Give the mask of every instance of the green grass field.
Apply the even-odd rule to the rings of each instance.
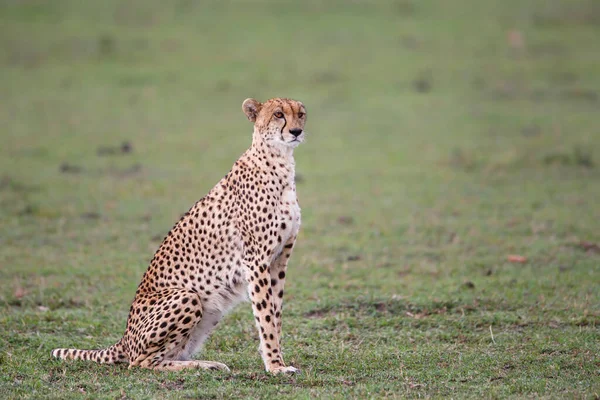
[[[158,1],[0,0],[0,398],[203,398],[598,398],[600,391],[600,6],[596,0],[318,1]],[[301,99],[308,108],[307,142],[296,150],[298,193],[303,212],[303,228],[289,266],[284,317],[284,351],[287,362],[303,370],[295,376],[268,376],[263,370],[249,304],[243,304],[226,317],[200,357],[229,364],[232,374],[197,371],[170,373],[50,359],[54,347],[100,348],[121,338],[132,296],[154,251],[175,221],[222,177],[250,143],[252,128],[240,109],[245,97],[264,99],[278,96]],[[509,256],[522,256],[525,262],[510,261]]]

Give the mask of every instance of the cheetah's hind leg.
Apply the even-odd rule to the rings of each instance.
[[[158,365],[154,367],[154,370],[165,371],[180,371],[186,369],[194,369],[215,370],[219,370],[227,372],[230,372],[230,369],[224,364],[218,362],[206,361],[199,361],[195,360],[185,361],[167,360],[169,361],[164,361]]]
[[[128,322],[127,330],[124,338],[128,345],[130,353],[130,368],[135,366],[158,370],[177,371],[188,368],[198,368],[210,370],[230,370],[223,364],[215,362],[190,360],[185,349],[190,339],[190,332],[203,320],[203,309],[199,295],[193,291],[182,289],[167,289],[162,291],[139,293],[133,303]]]

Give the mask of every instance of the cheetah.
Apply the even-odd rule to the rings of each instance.
[[[234,164],[230,171],[176,223],[157,250],[137,289],[128,317],[124,335],[116,344],[100,350],[54,349],[51,354],[56,358],[87,360],[103,363],[129,363],[129,368],[138,367],[156,370],[177,371],[190,368],[230,371],[223,363],[191,359],[226,312],[241,301],[250,300],[260,339],[259,349],[266,371],[273,374],[298,372],[296,368],[284,364],[281,348],[282,308],[287,265],[295,244],[301,222],[301,215],[296,193],[294,150],[305,138],[306,109],[301,102],[284,98],[274,98],[263,103],[251,98],[243,102],[242,109],[254,126],[251,146]]]

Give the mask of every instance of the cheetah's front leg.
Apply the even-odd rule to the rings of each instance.
[[[265,367],[266,371],[276,374],[281,373],[292,373],[298,370],[293,367],[286,367],[283,360],[276,324],[274,300],[267,257],[261,257],[246,261],[251,273],[248,289],[255,319],[260,338],[260,351]]]
[[[273,297],[275,324],[279,344],[281,348],[283,300],[284,289],[288,262],[293,250],[296,239],[296,235],[294,233],[285,244],[280,255],[272,262],[270,269],[271,282]]]

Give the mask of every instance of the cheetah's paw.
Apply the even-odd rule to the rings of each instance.
[[[269,371],[271,373],[275,375],[280,374],[293,374],[298,373],[301,371],[300,370],[292,366],[283,366],[281,367],[275,367]]]

